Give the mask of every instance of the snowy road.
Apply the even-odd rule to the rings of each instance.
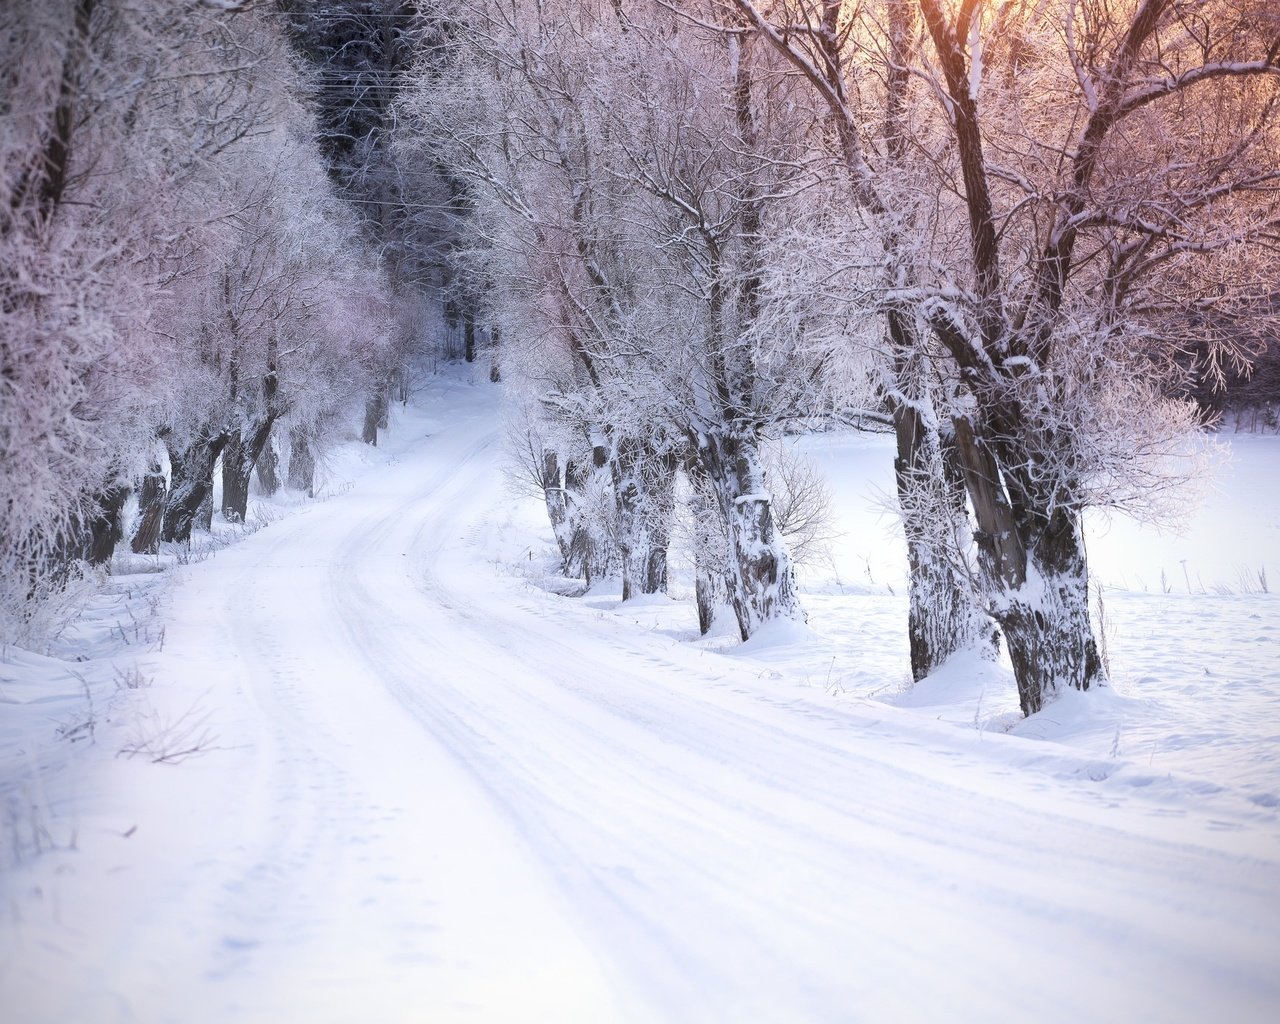
[[[441,420],[406,419],[390,460],[348,493],[314,505],[189,570],[174,599],[166,649],[152,660],[157,677],[191,675],[225,747],[178,768],[148,800],[158,823],[116,883],[124,889],[116,929],[32,1019],[174,1021],[498,1021],[1271,1020],[1280,1004],[1280,846],[1272,832],[1167,809],[1140,793],[1097,785],[1106,768],[1061,747],[963,730],[873,702],[837,706],[771,683],[750,660],[703,651],[510,581],[484,559],[483,522],[503,501],[491,391],[459,386]]]

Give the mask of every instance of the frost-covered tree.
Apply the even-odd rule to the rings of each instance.
[[[386,427],[388,403],[397,384],[403,394],[409,364],[423,344],[431,340],[447,349],[446,337],[413,338],[412,327],[422,319],[414,312],[426,307],[443,307],[447,314],[458,307],[446,299],[450,241],[458,215],[456,190],[433,153],[402,151],[395,146],[398,104],[415,77],[411,73],[415,63],[426,64],[447,35],[447,27],[419,15],[418,4],[402,0],[281,0],[295,45],[305,58],[305,89],[315,108],[315,140],[340,198],[349,205],[366,238],[376,250],[401,316],[399,349],[392,354],[385,374],[371,384],[363,432],[365,442],[376,445],[379,427]],[[474,315],[467,306],[465,319],[473,325]]]
[[[154,413],[167,395],[167,374],[152,315],[203,225],[220,215],[201,186],[209,167],[251,130],[254,100],[238,87],[240,73],[260,60],[262,42],[242,13],[160,3],[101,0],[4,5],[0,10],[3,77],[0,141],[0,292],[0,389],[0,493],[5,501],[0,529],[6,608],[21,621],[23,605],[65,574],[79,556],[104,561],[119,535],[118,516],[129,480],[146,465]]]
[[[222,460],[222,514],[233,523],[245,520],[251,477],[277,423],[289,420],[291,444],[298,446],[303,468],[314,455],[317,425],[384,374],[395,336],[388,288],[359,237],[348,208],[333,195],[320,159],[309,143],[293,136],[290,126],[305,124],[305,115],[295,110],[276,125],[268,125],[239,153],[237,183],[242,192],[240,212],[210,235],[197,269],[191,268],[174,295],[172,359],[183,368],[178,396],[161,432],[172,467],[172,485],[165,509],[162,534],[164,540],[186,540],[202,516],[207,528],[215,462]],[[294,481],[310,489],[305,474]]]
[[[228,490],[238,516],[251,460],[274,420],[284,416],[304,440],[367,380],[365,368],[385,352],[386,286],[354,238],[349,214],[336,206],[314,152],[290,133],[308,134],[308,117],[296,101],[297,77],[272,10],[257,4],[172,4],[149,0],[58,0],[0,7],[3,66],[0,144],[0,453],[2,624],[6,637],[22,634],[34,601],[74,573],[78,558],[106,562],[121,534],[121,512],[130,486],[141,478],[141,519],[134,550],[155,550],[166,510],[189,478],[209,482],[214,457],[229,445]],[[158,434],[170,449],[170,494]]]
[[[876,313],[880,319],[880,393],[896,438],[895,475],[897,502],[908,551],[909,587],[908,635],[913,676],[918,681],[960,649],[991,640],[989,621],[981,609],[969,560],[970,530],[950,426],[938,405],[944,389],[914,290],[920,279],[921,235],[928,231],[924,212],[913,200],[913,184],[930,170],[910,149],[911,105],[916,99],[909,68],[920,43],[914,0],[895,0],[873,5],[792,0],[764,5],[753,0],[727,0],[732,14],[719,30],[755,34],[794,69],[824,107],[825,140],[838,165],[846,189],[824,197],[833,208],[847,208],[848,215],[816,226],[830,241],[799,292],[811,300],[825,291],[838,303]],[[843,269],[838,287],[830,284],[837,267]]]
[[[878,283],[856,282],[852,288],[885,310],[898,395],[899,491],[904,510],[945,510],[949,479],[961,479],[977,525],[978,582],[1009,646],[1025,713],[1034,713],[1063,686],[1086,688],[1101,673],[1089,619],[1081,514],[1088,505],[1111,505],[1150,515],[1180,478],[1171,465],[1196,427],[1189,407],[1164,397],[1181,387],[1178,349],[1193,340],[1212,367],[1247,355],[1219,326],[1241,307],[1261,311],[1275,288],[1277,18],[1266,3],[1080,0],[1040,3],[921,0],[883,0],[879,3],[728,0],[743,22],[765,37],[827,102],[831,139],[851,177],[854,197],[890,272]],[[902,408],[914,406],[938,427],[918,463],[904,446]],[[943,385],[926,406],[903,388],[903,360],[929,370]]]
[[[509,339],[504,376],[520,412],[522,446],[535,439],[534,472],[543,482],[550,514],[567,567],[590,577],[620,567],[625,596],[664,589],[672,469],[670,431],[663,432],[661,404],[637,384],[648,357],[640,349],[663,305],[637,299],[655,295],[651,264],[643,258],[627,216],[634,200],[618,193],[609,157],[597,159],[601,130],[607,152],[609,131],[589,93],[589,51],[604,30],[597,11],[581,9],[552,20],[518,4],[494,11],[467,51],[460,50],[453,93],[445,93],[432,73],[419,110],[470,191],[476,236],[461,265],[473,278],[490,282],[485,304],[488,323]],[[616,28],[616,13],[604,9],[608,22]]]
[[[1035,713],[1062,687],[1088,688],[1102,673],[1090,623],[1081,512],[1093,504],[1149,511],[1168,491],[1167,464],[1196,422],[1190,405],[1165,399],[1177,349],[1207,321],[1203,312],[1252,300],[1275,289],[1280,173],[1280,20],[1272,5],[1244,0],[1136,0],[1130,3],[956,4],[919,0],[930,43],[917,67],[935,95],[943,144],[931,151],[949,185],[937,192],[938,239],[947,249],[926,300],[925,315],[961,378],[963,403],[952,414],[970,502],[976,515],[983,575],[1013,660],[1024,713]],[[1232,355],[1229,338],[1210,338],[1214,359]]]
[[[557,450],[545,462],[549,511],[565,525],[561,548],[574,548],[567,510],[576,487],[608,473],[613,491],[611,534],[624,565],[624,592],[634,577],[643,589],[662,577],[674,470],[682,462],[706,479],[727,539],[725,560],[705,569],[721,577],[745,638],[771,619],[801,617],[785,543],[775,525],[759,447],[762,436],[812,409],[836,347],[830,338],[806,337],[786,303],[772,301],[773,260],[794,256],[776,244],[801,206],[791,202],[816,180],[802,130],[776,115],[793,98],[776,68],[758,68],[739,40],[686,31],[662,6],[573,5],[557,12],[516,3],[488,7],[483,26],[469,30],[475,46],[459,65],[455,99],[437,90],[423,97],[422,110],[473,183],[484,273],[490,282],[490,316],[503,335],[511,374],[533,382],[542,436],[578,439],[578,451]]]

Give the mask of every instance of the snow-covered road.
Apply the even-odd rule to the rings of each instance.
[[[1280,846],[1274,832],[1165,806],[1135,788],[1099,786],[1111,767],[1049,743],[957,729],[911,711],[777,687],[749,657],[719,655],[520,584],[485,559],[485,522],[504,502],[491,389],[458,384],[446,396],[448,416],[407,413],[387,459],[349,492],[313,505],[189,570],[173,597],[165,648],[149,662],[157,678],[181,678],[211,714],[222,748],[175,768],[137,765],[166,775],[124,810],[144,823],[102,872],[74,883],[99,895],[94,918],[112,931],[66,939],[75,973],[51,984],[59,959],[44,950],[15,991],[32,1010],[14,1021],[501,1021],[1272,1020],[1280,1004]]]

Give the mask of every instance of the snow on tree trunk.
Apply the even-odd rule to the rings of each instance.
[[[95,501],[97,512],[88,522],[87,559],[93,565],[103,565],[111,561],[116,546],[124,535],[122,517],[124,507],[130,488],[124,484],[117,484],[98,495]]]
[[[541,483],[548,516],[562,560],[562,570],[567,570],[570,563],[573,546],[573,529],[569,521],[568,498],[564,481],[562,476],[558,454],[552,450],[544,450],[541,471]]]
[[[247,512],[248,491],[252,472],[252,463],[247,461],[247,448],[239,431],[234,431],[223,451],[221,468],[222,478],[222,513],[227,522],[242,523]]]
[[[378,429],[385,419],[387,402],[384,390],[380,386],[366,401],[362,435],[363,442],[376,447],[378,442]]]
[[[711,630],[717,617],[729,604],[727,577],[728,549],[723,516],[715,499],[702,462],[686,448],[681,464],[691,486],[688,515],[694,560],[695,595],[700,631],[704,636]]]
[[[309,497],[314,497],[314,482],[315,458],[308,433],[305,428],[296,426],[290,429],[290,455],[288,473],[288,485],[291,489],[302,491]]]
[[[726,526],[729,597],[744,641],[768,622],[784,619],[803,621],[805,617],[797,598],[793,568],[783,539],[773,524],[771,498],[766,486],[757,440],[746,433],[706,433],[698,439],[698,456],[715,496]]]
[[[268,496],[276,494],[281,486],[279,474],[279,456],[273,441],[270,438],[260,454],[255,465],[256,474],[259,485],[263,494]]]
[[[1003,630],[1018,686],[1021,707],[1025,716],[1038,712],[1064,688],[1086,690],[1103,677],[1102,665],[1091,626],[1088,595],[1088,578],[1082,549],[1074,539],[1062,545],[1044,543],[1029,560],[1030,577],[1022,589],[1003,595],[1003,604],[996,609],[995,615]],[[1042,562],[1058,564],[1062,568],[1056,571]]]
[[[162,521],[161,539],[168,542],[189,542],[193,527],[198,525],[207,530],[211,527],[213,473],[215,464],[229,438],[225,432],[211,438],[199,437],[185,451],[170,447],[169,451],[172,470],[172,481]]]
[[[1002,485],[999,464],[967,418],[955,419],[957,446],[979,529],[976,535],[983,578],[989,592],[992,615],[1002,628],[1017,682],[1022,711],[1026,716],[1038,712],[1065,688],[1085,690],[1104,676],[1091,624],[1088,595],[1088,576],[1080,511],[1059,505],[1046,515],[1047,501],[1019,501],[1015,507]]]
[[[592,461],[588,466],[574,460],[565,464],[565,492],[570,534],[570,552],[565,564],[565,575],[571,577],[582,576],[589,586],[593,580],[605,577],[618,570],[616,507],[607,449],[597,445],[592,451]]]
[[[463,321],[464,339],[464,360],[468,363],[474,362],[476,357],[476,328],[474,312],[468,308],[465,312]]]
[[[712,629],[717,612],[727,603],[727,593],[723,577],[717,572],[708,572],[705,565],[700,564],[695,571],[695,598],[698,616],[700,633],[704,636]]]
[[[275,417],[269,416],[255,425],[246,439],[240,431],[231,432],[222,453],[222,512],[228,522],[243,523],[246,517],[250,481],[255,466],[269,438]]]
[[[674,496],[674,459],[654,452],[651,446],[639,441],[625,439],[618,444],[610,463],[618,517],[618,539],[623,569],[622,600],[628,600],[638,593],[649,594],[665,591],[667,580],[666,561]]]
[[[161,523],[165,507],[168,487],[162,468],[158,463],[154,463],[143,478],[139,492],[139,521],[131,543],[131,550],[136,554],[154,554],[158,552],[161,533]]]
[[[895,401],[892,416],[897,448],[894,465],[897,496],[907,545],[909,576],[908,631],[912,676],[918,683],[955,653],[981,642],[995,644],[991,619],[981,610],[979,597],[962,567],[970,532],[963,485],[953,451],[944,446],[936,426],[927,421],[916,403]]]

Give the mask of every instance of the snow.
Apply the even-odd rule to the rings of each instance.
[[[0,792],[5,810],[0,886],[0,999],[7,1020],[42,1021],[825,1021],[951,1018],[993,1020],[1272,1020],[1280,1008],[1280,631],[1275,598],[1236,578],[1242,566],[1280,581],[1280,442],[1232,437],[1233,470],[1184,535],[1160,537],[1123,523],[1090,523],[1091,562],[1103,588],[1112,687],[1065,697],[1023,722],[1007,665],[965,654],[917,687],[909,686],[900,547],[879,496],[891,491],[892,439],[838,434],[804,442],[830,478],[842,532],[827,561],[801,574],[808,626],[787,621],[746,646],[729,630],[699,639],[689,583],[678,575],[671,598],[621,600],[615,587],[564,598],[548,577],[553,540],[539,503],[505,493],[498,463],[496,388],[451,371],[398,413],[385,448],[350,447],[331,467],[327,499],[260,516],[268,525],[170,572],[121,573],[48,657],[9,649],[0,663]],[[161,751],[193,724],[202,749],[176,764],[116,755],[127,744]]]

